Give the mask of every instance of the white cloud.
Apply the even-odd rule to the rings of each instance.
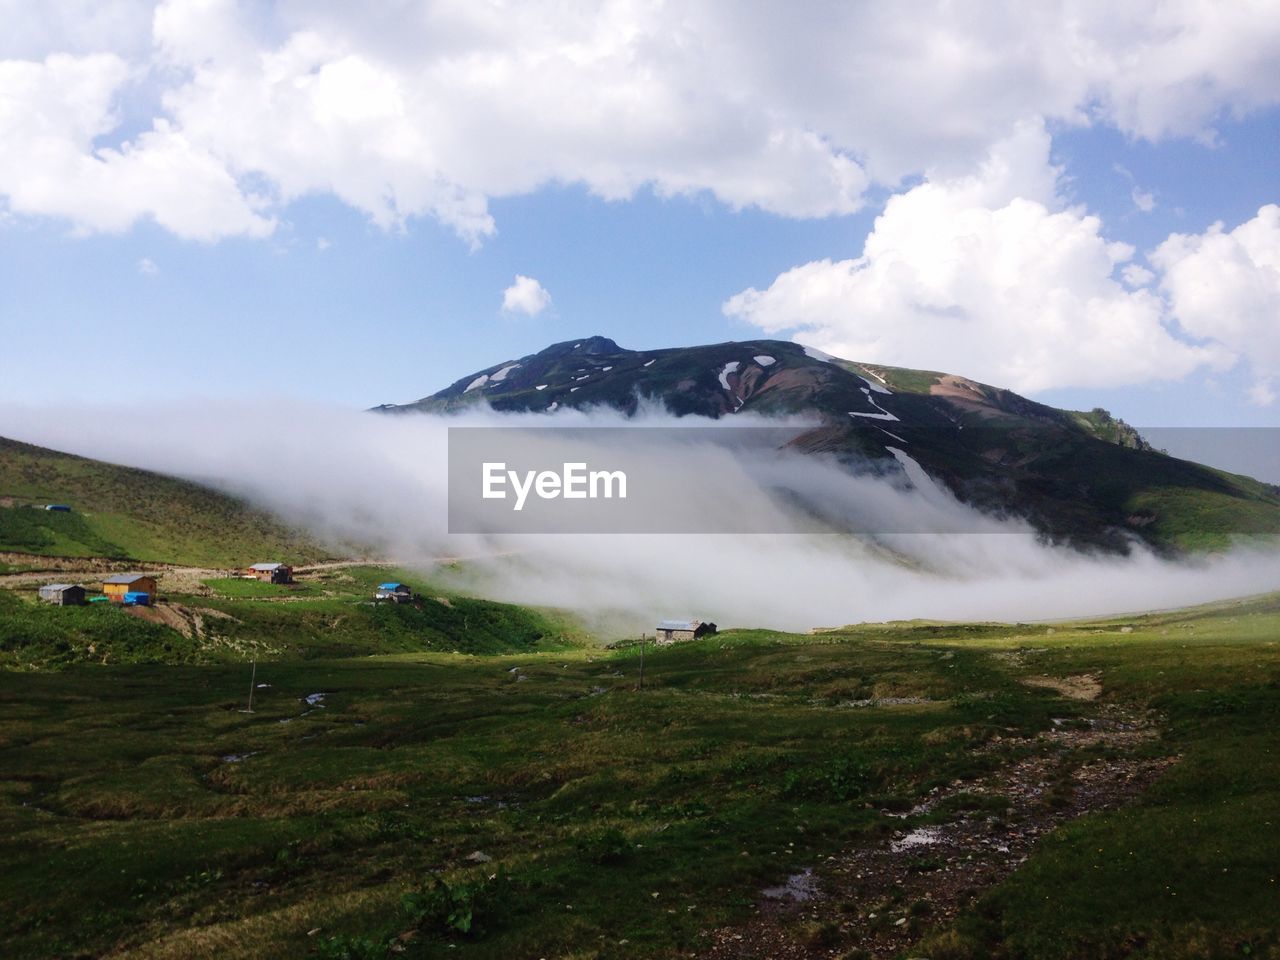
[[[151,46],[150,28],[155,0],[51,0],[36,5],[26,0],[0,0],[0,22],[5,25],[0,34],[0,59],[42,59],[49,51],[82,54],[109,51],[131,58],[146,56]]]
[[[155,262],[149,258],[143,258],[138,260],[136,266],[139,273],[145,276],[152,276],[159,273],[159,268]]]
[[[1121,274],[1125,282],[1132,287],[1140,287],[1147,286],[1155,278],[1155,274],[1150,270],[1138,264],[1131,263],[1124,266],[1121,270]]]
[[[536,279],[518,274],[512,285],[504,290],[502,307],[504,311],[535,316],[544,310],[551,302],[550,294]]]
[[[931,179],[890,199],[857,260],[811,262],[781,274],[767,290],[747,289],[725,302],[724,312],[773,333],[786,331],[833,354],[860,360],[957,372],[1025,392],[1064,386],[1108,386],[1181,377],[1200,365],[1224,360],[1221,349],[1184,344],[1167,329],[1163,301],[1142,285],[1151,279],[1150,272],[1129,263],[1123,275],[1133,289],[1114,280],[1115,269],[1133,256],[1132,248],[1105,239],[1100,220],[1077,209],[1063,209],[1055,196],[1055,170],[1048,163],[1049,137],[1040,126],[1029,124],[993,148],[980,174],[971,177]]]
[[[221,0],[167,0],[155,7],[148,37],[146,0],[62,0],[9,11],[21,27],[0,40],[4,68],[0,189],[15,212],[65,217],[83,230],[120,230],[144,216],[190,238],[267,234],[285,204],[310,193],[334,194],[385,228],[399,229],[415,217],[434,217],[475,245],[496,230],[487,201],[555,183],[581,183],[600,196],[622,199],[647,186],[663,196],[708,193],[724,204],[803,218],[856,211],[870,183],[889,185],[928,168],[945,180],[967,171],[1015,123],[1032,116],[1069,124],[1105,123],[1135,137],[1196,136],[1211,141],[1216,119],[1274,104],[1280,96],[1280,20],[1267,3],[1218,3],[1211,0],[1138,0],[1120,7],[1075,0],[993,7],[921,0],[898,4],[836,4],[803,18],[775,6],[721,3],[541,2],[507,5],[449,0],[362,5],[286,0],[272,7]],[[116,99],[132,77],[152,93],[143,123],[124,123]],[[178,194],[194,184],[195,204]]]
[[[1275,550],[1244,549],[1183,562],[1165,561],[1138,547],[1128,557],[1101,557],[1045,545],[1020,520],[985,518],[949,497],[897,486],[885,476],[853,478],[832,463],[782,450],[780,456],[727,461],[716,445],[674,438],[674,432],[692,437],[691,420],[650,413],[632,421],[612,410],[564,411],[554,419],[570,427],[601,427],[573,444],[575,460],[613,463],[621,430],[636,428],[664,441],[652,451],[660,462],[676,457],[688,468],[672,477],[671,516],[687,515],[689,529],[733,531],[732,544],[707,563],[706,536],[694,533],[593,536],[501,532],[480,537],[449,533],[448,434],[457,427],[545,427],[548,417],[473,409],[458,416],[381,417],[292,401],[287,432],[249,403],[192,402],[152,409],[0,406],[0,434],[86,455],[219,484],[320,533],[337,536],[417,566],[432,578],[461,577],[459,585],[480,596],[570,609],[611,620],[617,634],[641,629],[668,610],[692,610],[718,623],[803,630],[812,626],[918,617],[953,620],[1026,620],[1166,608],[1275,590],[1280,584],[1280,557]],[[869,543],[862,538],[811,532],[780,536],[751,530],[795,529],[794,504],[822,503],[829,518],[872,518],[878,529],[925,530]],[[84,431],[87,418],[135,419],[143,411],[153,430]],[[439,558],[468,557],[461,571],[451,571]],[[563,439],[553,449],[564,457]]]
[[[1172,234],[1149,258],[1163,273],[1160,284],[1180,325],[1191,335],[1221,343],[1247,364],[1256,379],[1250,395],[1255,404],[1268,405],[1276,399],[1272,380],[1280,376],[1280,206],[1272,204],[1261,207],[1255,217],[1228,232],[1220,222],[1201,235]]]
[[[40,62],[12,60],[0,61],[0,193],[7,195],[10,211],[65,217],[83,231],[121,232],[146,215],[179,236],[208,241],[235,234],[262,236],[272,231],[275,221],[256,212],[261,202],[243,190],[222,162],[163,119],[121,147],[97,146],[97,141],[116,127],[115,99],[130,77],[130,66],[112,53],[77,56],[54,54]]]
[[[1132,191],[1131,195],[1133,203],[1138,210],[1144,213],[1149,213],[1155,210],[1156,204],[1154,194],[1149,191],[1145,191],[1135,186]]]

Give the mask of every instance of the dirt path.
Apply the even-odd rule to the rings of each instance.
[[[210,597],[214,593],[204,585],[203,580],[237,575],[238,569],[186,566],[178,564],[97,558],[61,557],[0,551],[0,564],[28,568],[19,572],[0,573],[0,588],[29,589],[62,579],[89,583],[117,573],[147,573],[157,575],[160,591]],[[468,556],[438,556],[404,560],[368,558],[331,560],[293,567],[295,575],[300,576],[360,566],[414,567],[430,564],[444,565],[483,558],[509,555],[510,551]]]
[[[213,568],[99,558],[54,557],[17,553],[0,553],[0,563],[32,568],[21,572],[0,574],[0,586],[13,589],[32,588],[59,578],[90,582],[101,577],[123,572],[156,574],[161,590],[192,595],[213,595],[204,584],[204,580],[235,575],[238,571],[225,568]],[[303,575],[358,566],[377,565],[394,565],[396,561],[361,559],[328,561],[296,567],[295,574]],[[426,562],[451,563],[454,558],[429,558]]]
[[[741,927],[711,930],[707,958],[828,958],[860,949],[866,958],[892,958],[918,941],[926,931],[944,926],[984,891],[1016,870],[1044,834],[1081,814],[1129,803],[1178,759],[1121,757],[1083,763],[1073,752],[1098,745],[1124,752],[1158,735],[1150,717],[1107,704],[1090,721],[1062,723],[1039,738],[1002,738],[985,749],[1012,757],[1030,753],[976,782],[956,782],[935,790],[908,814],[900,814],[904,825],[886,840],[837,855],[763,893],[752,918]],[[920,822],[946,800],[965,811],[939,823]],[[1091,684],[1071,681],[1072,694],[1083,699],[1093,692]]]

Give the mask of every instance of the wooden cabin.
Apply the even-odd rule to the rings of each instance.
[[[56,583],[40,586],[38,593],[41,601],[60,606],[72,606],[83,605],[86,601],[86,593],[83,587],[73,584]]]
[[[680,641],[695,639],[718,632],[716,624],[694,619],[692,620],[664,620],[659,622],[656,628],[656,643],[661,644],[668,644]]]
[[[152,601],[156,598],[157,584],[155,577],[147,575],[124,574],[107,578],[103,582],[102,592],[112,603],[125,604],[125,594],[132,594],[145,593]]]
[[[270,563],[256,563],[246,568],[244,574],[262,581],[277,584],[288,584],[292,582],[292,567],[278,562]]]

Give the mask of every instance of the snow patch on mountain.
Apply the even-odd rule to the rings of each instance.
[[[942,501],[953,502],[954,498],[933,480],[916,460],[897,447],[887,446],[885,448],[900,464],[913,486],[928,500],[935,502]]]
[[[899,418],[879,406],[871,396],[871,390],[865,387],[861,389],[868,402],[880,413],[863,413],[850,411],[849,416],[889,421],[899,421]]]
[[[508,374],[512,371],[520,367],[521,363],[515,363],[505,366],[495,373],[490,376],[490,383],[498,383],[504,381]]]
[[[719,374],[719,381],[722,387],[726,390],[731,389],[728,379],[729,375],[738,371],[740,365],[740,361],[732,361],[725,364]]]
[[[873,391],[880,394],[888,395],[892,395],[892,392],[880,383],[875,382],[864,377],[860,377],[868,386]],[[872,373],[871,377],[876,377]]]
[[[833,356],[813,347],[802,345],[803,350],[806,355],[812,359],[824,362],[832,362],[837,359]]]

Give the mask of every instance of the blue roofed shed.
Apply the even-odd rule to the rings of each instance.
[[[390,600],[394,602],[406,602],[412,600],[412,591],[409,586],[400,582],[386,582],[378,585],[375,595],[376,600]]]

